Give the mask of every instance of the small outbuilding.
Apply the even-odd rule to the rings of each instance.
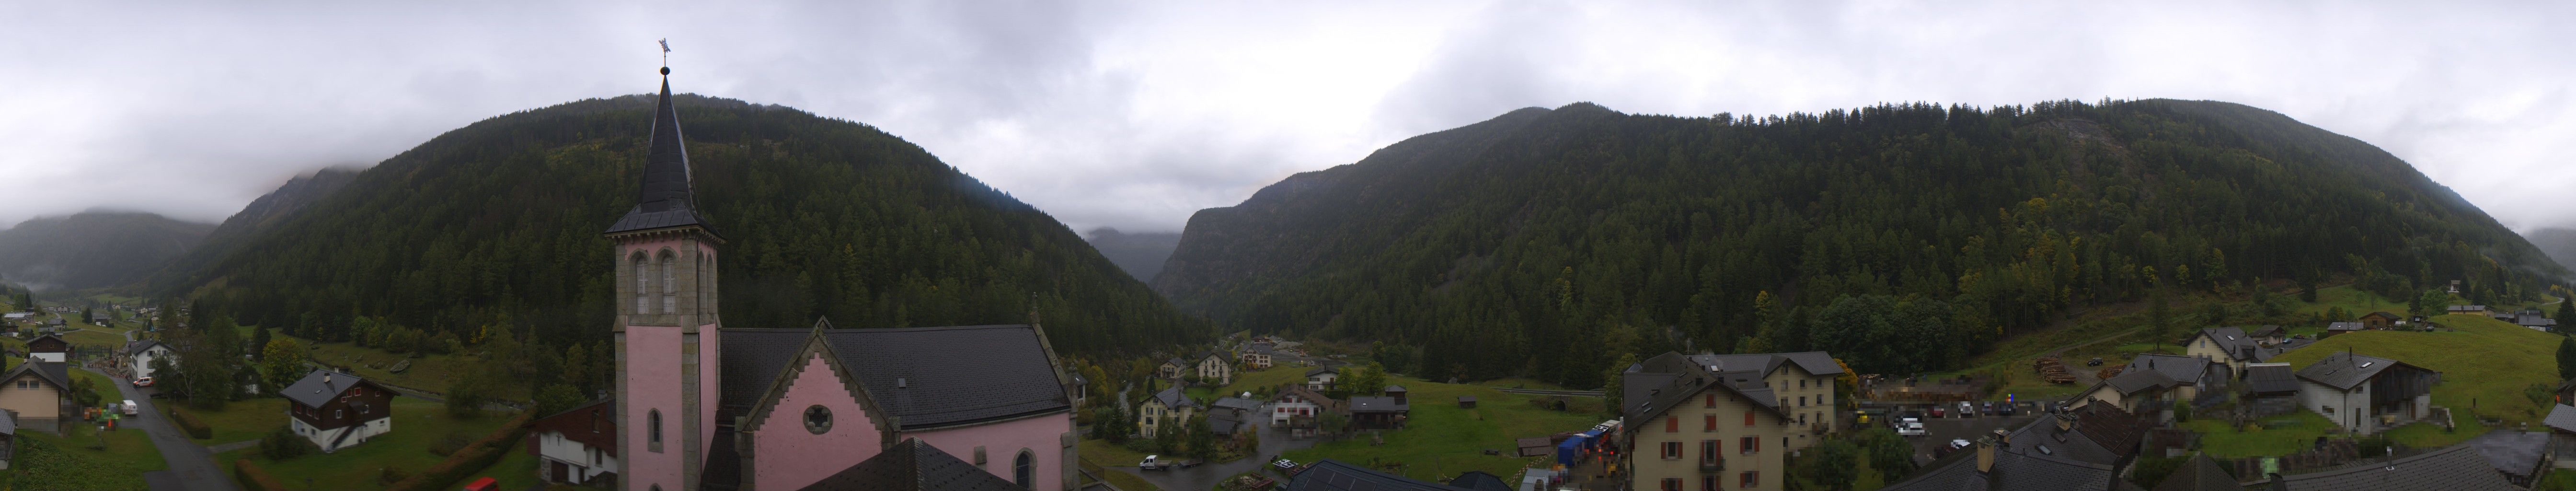
[[[1472,396],[1458,396],[1457,401],[1458,407],[1465,409],[1472,409],[1476,407],[1477,401],[1476,397]]]

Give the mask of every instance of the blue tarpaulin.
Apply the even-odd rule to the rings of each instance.
[[[1593,430],[1569,437],[1563,442],[1558,445],[1557,457],[1560,464],[1574,466],[1595,443],[1601,434],[1601,430]]]

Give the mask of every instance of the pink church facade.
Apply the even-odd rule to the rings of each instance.
[[[826,321],[807,329],[725,328],[719,316],[718,251],[723,242],[693,201],[687,155],[666,79],[657,103],[638,205],[603,233],[615,246],[617,324],[611,329],[617,367],[614,403],[618,442],[617,488],[640,491],[798,490],[867,479],[884,468],[953,457],[993,476],[971,476],[991,486],[1049,491],[1069,490],[1075,481],[1074,384],[1037,324],[883,329],[832,329]]]

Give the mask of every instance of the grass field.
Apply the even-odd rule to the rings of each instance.
[[[2330,337],[2312,346],[2282,355],[2272,360],[2303,367],[2336,352],[2347,350],[2360,354],[2387,358],[2441,372],[2441,382],[2433,388],[2433,403],[2463,413],[2515,423],[2538,423],[2546,408],[2526,398],[2523,389],[2532,384],[2556,384],[2557,367],[2554,355],[2560,336],[2519,327],[2482,316],[2444,315],[2433,320],[2458,330],[2453,332],[2367,331]]]
[[[20,431],[18,438],[40,441],[69,460],[58,465],[44,465],[42,469],[35,468],[34,462],[19,461],[13,468],[21,472],[43,471],[44,475],[10,483],[13,489],[145,489],[142,473],[169,469],[167,463],[144,431],[135,429],[100,432],[86,423],[68,422],[66,435],[58,437],[41,431]],[[100,433],[104,433],[104,449],[90,448],[101,442]]]
[[[2298,411],[2289,416],[2267,419],[2256,423],[2241,431],[2224,421],[2209,419],[2198,419],[2182,424],[2185,428],[2200,434],[2202,450],[2215,457],[2232,458],[2287,455],[2311,448],[2315,438],[2340,431],[2333,423],[2322,416],[2310,411]]]
[[[1547,457],[1520,458],[1510,457],[1517,438],[1543,436],[1558,432],[1583,430],[1609,417],[1596,411],[1561,412],[1539,408],[1528,402],[1533,396],[1505,393],[1487,386],[1434,383],[1403,377],[1391,377],[1389,382],[1407,386],[1413,403],[1407,429],[1382,432],[1385,445],[1372,445],[1366,431],[1347,439],[1321,443],[1312,448],[1288,451],[1284,457],[1304,463],[1329,458],[1364,465],[1374,461],[1402,464],[1400,474],[1419,479],[1447,478],[1469,470],[1480,470],[1502,476],[1516,475],[1523,468],[1546,463]],[[1449,402],[1462,395],[1474,395],[1481,401],[1477,409],[1462,409]],[[1504,457],[1483,455],[1485,449],[1503,450]]]
[[[288,400],[281,398],[255,398],[227,403],[225,409],[220,411],[186,410],[207,424],[213,431],[212,438],[199,442],[208,445],[258,439],[286,425]]]
[[[524,444],[510,445],[504,450],[506,454],[489,467],[447,485],[442,489],[462,489],[467,484],[482,477],[493,477],[499,490],[523,490],[534,489],[542,483],[537,474],[539,458],[527,452]]]
[[[373,381],[428,391],[444,392],[455,380],[460,380],[474,361],[461,354],[424,355],[419,358],[409,358],[412,364],[405,372],[396,374],[380,368],[370,368],[370,364],[388,368],[411,354],[396,354],[372,348],[359,347],[349,343],[316,343],[298,338],[311,349],[311,357],[318,362],[330,365],[351,367],[356,374]],[[528,400],[527,388],[514,384],[502,384],[496,397],[519,401]]]
[[[427,451],[431,445],[451,433],[461,434],[469,441],[487,436],[509,420],[507,415],[489,414],[479,418],[462,420],[449,417],[439,403],[411,397],[396,397],[393,405],[394,421],[392,431],[369,441],[328,454],[310,455],[284,461],[272,461],[258,455],[255,448],[238,450],[216,455],[217,462],[228,462],[242,458],[250,459],[290,486],[302,486],[309,478],[313,489],[357,490],[382,488],[387,484],[379,480],[384,468],[393,467],[417,474],[445,458]]]
[[[1238,394],[1242,392],[1253,392],[1257,394],[1266,394],[1268,390],[1287,383],[1303,381],[1305,372],[1309,367],[1275,366],[1268,370],[1238,372],[1233,382],[1223,387],[1221,394]]]

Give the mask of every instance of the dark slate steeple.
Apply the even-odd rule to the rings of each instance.
[[[638,204],[605,232],[610,234],[645,230],[694,226],[705,229],[708,223],[694,210],[690,165],[667,77],[669,69],[665,67],[660,70],[664,78],[657,102]]]

